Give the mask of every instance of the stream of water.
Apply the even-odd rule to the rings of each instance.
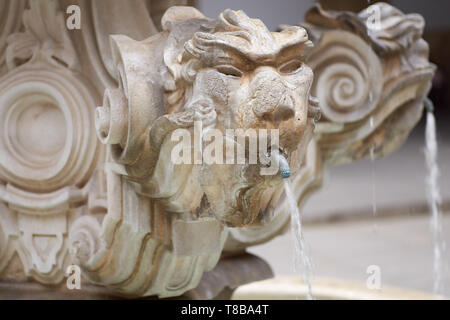
[[[375,144],[373,143],[370,147],[370,155],[371,177],[371,181],[372,211],[372,215],[374,219],[373,226],[373,232],[376,233],[378,229],[376,218],[377,216],[377,207],[376,190],[376,186],[375,181],[376,177],[375,164],[375,157],[374,153],[375,151]],[[373,116],[371,116],[369,122],[370,120],[370,126],[373,131],[374,125],[374,123]]]
[[[442,214],[439,207],[441,202],[441,197],[438,183],[439,169],[437,163],[437,148],[436,129],[435,118],[433,112],[427,112],[426,130],[425,137],[425,156],[427,168],[426,184],[428,205],[431,211],[430,226],[433,239],[433,253],[434,257],[433,266],[433,292],[436,294],[442,293],[443,288],[442,283],[443,265],[442,260],[442,256],[445,250],[445,244],[442,232]]]
[[[294,268],[295,272],[301,273],[306,284],[308,289],[307,296],[308,301],[313,299],[312,293],[312,289],[310,279],[312,275],[312,264],[306,248],[302,230],[301,217],[297,202],[291,188],[290,184],[289,179],[284,179],[284,188],[290,211],[291,215],[291,228],[292,234],[294,238],[294,247],[295,251],[294,258]]]

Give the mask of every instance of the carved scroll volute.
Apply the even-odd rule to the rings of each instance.
[[[112,156],[117,163],[125,165],[132,164],[134,168],[138,167],[135,162],[139,160],[145,166],[145,159],[139,159],[148,152],[150,124],[154,122],[156,118],[163,114],[162,91],[157,89],[162,87],[161,78],[157,67],[151,68],[152,61],[161,61],[162,48],[157,49],[162,35],[158,34],[146,40],[139,42],[124,36],[117,35],[111,37],[113,60],[116,66],[119,87],[114,89],[107,89],[104,94],[103,106],[97,108],[95,121],[98,136],[102,143],[111,145]]]
[[[346,12],[325,11],[318,5],[307,13],[304,25],[312,36],[315,46],[308,60],[314,71],[315,77],[312,92],[318,97],[323,116],[316,129],[316,134],[323,158],[327,163],[334,164],[353,161],[369,155],[372,148],[375,157],[384,155],[399,147],[420,118],[423,108],[423,100],[429,90],[434,68],[428,61],[428,46],[421,36],[424,25],[423,17],[416,14],[405,15],[397,9],[385,3],[376,3],[358,14]],[[374,22],[374,13],[379,20]]]
[[[72,260],[82,268],[85,276],[91,282],[106,286],[116,293],[129,296],[145,296],[156,295],[160,297],[178,296],[197,286],[203,273],[212,269],[218,263],[227,232],[215,219],[207,218],[189,222],[182,221],[171,215],[157,202],[137,193],[134,184],[124,177],[124,172],[118,173],[112,164],[106,167],[108,187],[108,212],[100,226],[99,222],[91,216],[84,216],[76,220],[70,229],[69,244]]]
[[[345,123],[356,122],[363,119],[373,111],[379,102],[383,81],[381,61],[372,49],[364,40],[348,31],[338,30],[331,30],[322,34],[320,41],[308,59],[308,63],[314,71],[315,79],[311,93],[319,99],[323,120],[339,123]]]

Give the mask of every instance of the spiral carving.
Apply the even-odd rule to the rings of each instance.
[[[378,103],[382,88],[382,68],[378,58],[369,45],[357,36],[345,31],[337,30],[325,32],[318,46],[310,56],[308,63],[314,71],[315,79],[312,89],[312,94],[318,97],[322,113],[328,120],[345,123],[361,120],[374,110]]]
[[[72,258],[72,262],[81,265],[85,265],[94,255],[100,247],[100,241],[101,227],[97,220],[91,216],[82,216],[74,222],[69,233],[69,250]]]
[[[162,94],[156,85],[160,82],[158,70],[149,67],[148,63],[154,58],[152,54],[153,50],[151,41],[144,41],[138,42],[121,35],[111,36],[112,54],[117,71],[118,88],[106,89],[102,106],[97,107],[95,121],[97,135],[102,143],[111,145],[112,156],[116,162],[127,165],[135,162],[142,152],[145,142],[148,138],[148,130],[150,125],[158,116],[162,115]]]
[[[128,126],[128,107],[126,98],[119,89],[106,89],[104,95],[103,106],[96,109],[95,122],[97,134],[101,142],[105,144],[119,144],[126,141]]]

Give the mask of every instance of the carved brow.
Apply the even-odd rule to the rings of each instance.
[[[297,44],[283,48],[278,52],[272,54],[260,55],[256,53],[250,54],[241,51],[236,47],[229,47],[221,52],[212,62],[212,67],[223,65],[232,65],[237,67],[242,70],[251,70],[259,66],[271,66],[276,67],[291,60],[305,61],[305,57],[304,44]]]
[[[226,53],[222,55],[217,57],[218,58],[213,61],[213,67],[221,65],[230,65],[235,66],[241,70],[248,70],[253,68],[254,66],[254,62],[253,62],[247,58],[244,54],[233,50],[231,54],[226,54]]]

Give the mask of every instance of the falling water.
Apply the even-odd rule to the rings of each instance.
[[[294,247],[295,251],[294,258],[294,268],[295,272],[301,272],[308,289],[307,297],[308,301],[313,299],[310,278],[312,274],[312,264],[309,256],[308,256],[303,235],[301,222],[301,218],[300,214],[295,197],[291,189],[289,179],[284,179],[284,186],[285,192],[289,207],[291,215],[291,226],[292,234],[294,238]]]
[[[372,212],[373,218],[376,218],[377,214],[376,193],[375,176],[376,178],[374,159],[375,161],[374,151],[375,153],[375,145],[373,142],[370,148],[370,155],[371,177],[371,186],[372,208]],[[366,28],[368,37],[371,38],[371,36],[374,31],[375,30],[371,29],[375,27],[366,20]],[[368,63],[368,69],[369,79],[373,79],[374,70],[372,64]],[[374,119],[372,115],[369,120],[370,128],[372,133],[374,130]],[[368,99],[370,105],[373,101],[373,93],[369,87]],[[374,233],[377,233],[377,228],[376,219],[374,219],[373,229]],[[367,56],[370,56],[372,50],[372,46],[369,40],[368,45],[369,45],[368,49],[369,51]],[[370,5],[371,0],[368,0],[368,4]]]
[[[371,180],[372,212],[373,218],[376,218],[377,214],[377,207],[376,190],[375,179],[376,175],[375,168],[375,162],[374,164],[375,159],[374,152],[375,146],[374,142],[370,147],[370,151],[371,171]],[[373,131],[374,126],[374,122],[373,117],[370,117],[370,126]],[[373,231],[377,233],[377,228],[376,219],[374,219]]]
[[[273,148],[272,151],[271,158],[274,159],[279,167],[281,176],[284,180],[284,189],[291,217],[291,229],[294,242],[294,247],[295,251],[293,257],[294,267],[294,271],[302,274],[308,289],[307,296],[308,301],[313,299],[310,278],[312,274],[312,264],[307,252],[303,235],[301,221],[301,217],[295,197],[290,185],[289,178],[291,174],[289,164],[283,154],[277,148]]]
[[[433,112],[433,107],[431,101],[427,99],[425,103],[427,107],[426,136],[425,154],[427,169],[427,175],[426,180],[428,205],[431,211],[430,226],[433,239],[433,252],[434,256],[433,267],[433,292],[437,294],[442,292],[442,279],[443,269],[442,258],[445,248],[445,244],[442,233],[442,214],[439,209],[441,202],[441,198],[438,183],[439,170],[437,163],[437,150],[436,129],[435,118]]]

